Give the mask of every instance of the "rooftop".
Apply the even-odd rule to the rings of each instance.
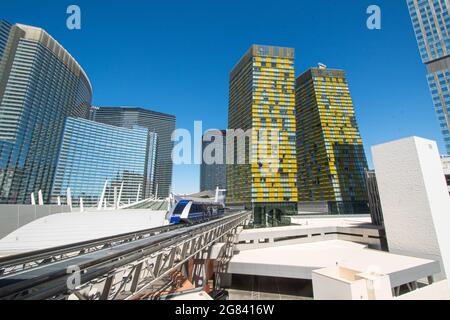
[[[340,240],[329,240],[316,242],[248,250],[242,251],[231,259],[228,273],[270,276],[300,279],[311,279],[313,270],[335,266],[340,266],[350,269],[389,275],[393,287],[427,277],[439,272],[439,263],[435,261],[393,254],[381,251],[368,249],[366,245]]]
[[[170,114],[152,110],[148,109],[138,106],[95,106],[94,109],[113,110],[129,111],[142,112],[146,113],[151,114],[159,115],[171,118],[176,118],[176,116]]]

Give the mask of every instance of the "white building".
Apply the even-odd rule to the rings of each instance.
[[[440,159],[436,142],[416,137],[412,137],[372,147],[373,156],[385,225],[385,231],[389,252],[379,251],[380,247],[384,232],[363,218],[311,219],[297,222],[298,226],[268,229],[244,230],[239,236],[236,248],[239,253],[231,259],[226,279],[231,285],[235,278],[239,281],[245,276],[258,277],[258,283],[268,278],[311,280],[314,299],[325,300],[335,299],[378,300],[405,298],[410,299],[417,297],[427,299],[438,296],[442,299],[450,299],[450,288],[447,281],[432,282],[443,279],[450,271],[450,200],[442,166],[444,161],[444,170],[449,169],[447,159]]]
[[[377,179],[383,213],[389,252],[440,261],[442,273],[438,280],[445,277],[445,272],[450,273],[450,199],[436,142],[418,137],[412,137],[372,147],[373,158]]]
[[[302,221],[301,225],[275,228],[245,230],[238,235],[237,253],[231,260],[222,284],[231,285],[236,277],[254,276],[260,279],[267,277],[286,279],[312,281],[314,299],[324,300],[337,299],[341,300],[356,299],[392,299],[400,294],[401,287],[410,286],[413,291],[421,281],[421,285],[428,285],[433,276],[441,272],[438,261],[389,253],[371,248],[377,247],[376,242],[380,243],[378,230],[369,224],[370,218],[363,219],[333,218],[312,218]]]

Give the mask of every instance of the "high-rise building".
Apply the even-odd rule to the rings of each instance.
[[[450,18],[449,13],[450,5],[448,0],[407,0],[407,3],[416,37],[422,62],[426,65],[427,73],[427,78],[433,101],[434,106],[438,117],[446,148],[447,153],[450,154],[450,70],[450,40],[449,36],[450,32]]]
[[[56,168],[58,149],[60,145],[65,119],[70,116],[88,118],[91,101],[92,89],[88,77],[73,56],[45,31],[39,28],[18,24],[12,25],[5,21],[0,21],[0,203],[30,203],[30,194],[42,190],[44,203],[50,200],[51,187]]]
[[[228,125],[229,129],[227,133],[227,203],[231,206],[243,206],[253,210],[254,216],[253,222],[257,226],[276,225],[280,223],[282,215],[297,213],[297,187],[296,183],[297,171],[295,141],[296,126],[295,121],[295,98],[294,49],[270,46],[253,45],[232,70],[230,76]]]
[[[214,190],[218,187],[222,189],[226,188],[226,130],[209,130],[203,135],[202,142],[202,154],[208,156],[207,160],[204,156],[200,169],[200,191],[209,191]]]
[[[317,203],[326,203],[328,213],[368,213],[367,192],[365,182],[365,169],[367,169],[367,162],[346,78],[345,71],[327,69],[323,64],[318,67],[309,69],[296,80],[297,153],[298,169],[299,202],[301,211],[309,205]]]
[[[91,113],[91,119],[95,121],[116,126],[128,128],[132,128],[136,126],[147,128],[151,132],[158,134],[157,148],[155,182],[154,190],[158,197],[167,197],[171,191],[173,166],[172,157],[173,142],[171,136],[176,126],[176,120],[175,116],[163,113],[153,111],[141,108],[131,107],[94,107]]]
[[[80,197],[82,197],[85,206],[96,206],[99,202],[106,184],[105,201],[110,205],[114,203],[114,199],[120,197],[120,202],[125,204],[141,200],[149,197],[153,190],[155,171],[157,135],[144,128],[136,126],[132,129],[113,126],[79,118],[67,118],[64,130],[57,166],[56,173],[52,189],[52,202],[57,203],[57,197],[65,199],[68,187],[70,189],[74,206],[78,206]],[[113,194],[116,187],[116,195]]]

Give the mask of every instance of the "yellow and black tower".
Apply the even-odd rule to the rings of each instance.
[[[368,213],[368,202],[365,181],[365,171],[367,163],[362,141],[358,127],[345,73],[341,70],[332,70],[321,64],[316,68],[311,68],[296,79],[297,154],[298,169],[299,207],[300,211],[314,211],[318,208],[325,208],[330,214],[363,213]]]
[[[281,47],[253,45],[233,69],[230,75],[229,100],[229,131],[227,135],[227,203],[232,206],[243,206],[254,211],[254,225],[259,226],[272,226],[280,224],[283,215],[296,214],[298,197],[296,180],[297,176],[296,150],[295,95],[294,49]]]

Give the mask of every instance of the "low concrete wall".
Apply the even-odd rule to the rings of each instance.
[[[328,226],[326,227],[316,227],[306,228],[298,227],[262,229],[258,229],[251,232],[243,232],[239,234],[236,249],[239,251],[282,246],[332,240],[341,240],[355,242],[368,245],[372,248],[382,250],[382,241],[379,229],[375,227],[371,228],[363,227],[352,227]]]
[[[57,205],[41,205],[43,206],[35,205],[0,205],[0,239],[21,227],[37,219],[50,215],[60,213],[70,212],[70,207],[66,205],[59,206]]]

